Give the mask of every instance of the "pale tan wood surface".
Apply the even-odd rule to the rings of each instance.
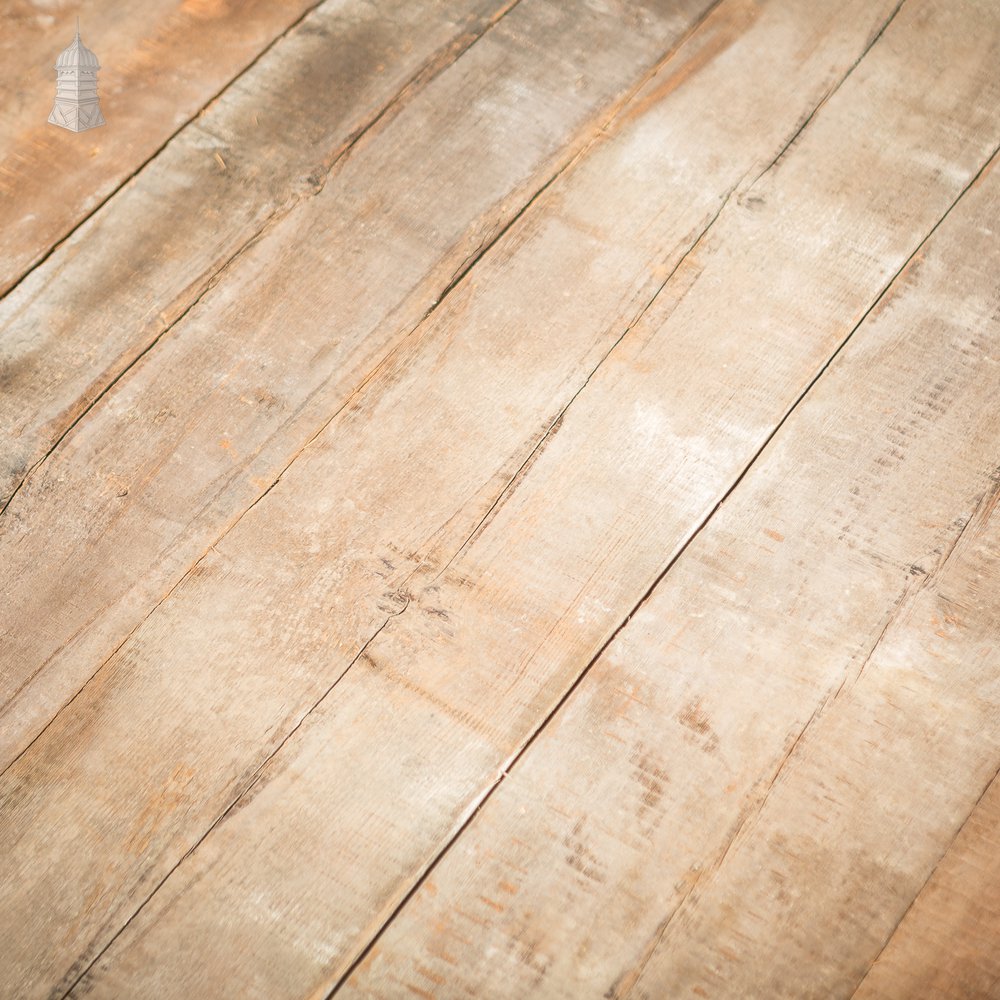
[[[635,59],[643,52],[647,67],[655,64],[693,21],[700,7],[692,5],[685,20],[675,6],[663,19],[650,9],[643,18],[632,4],[627,18],[620,7],[605,7],[566,23],[558,5],[535,2],[517,7],[519,18],[469,50],[450,77],[446,73],[381,133],[381,142],[360,146],[309,205],[309,225],[294,211],[275,229],[277,243],[261,240],[246,257],[254,263],[241,285],[256,294],[248,305],[230,283],[220,287],[221,302],[229,311],[224,324],[215,316],[205,319],[193,339],[174,338],[151,357],[160,367],[142,366],[147,376],[137,384],[123,381],[106,399],[103,440],[98,426],[93,454],[107,462],[106,448],[116,449],[102,476],[79,460],[87,444],[84,424],[65,444],[63,464],[46,469],[46,476],[29,483],[17,498],[29,503],[33,490],[48,500],[49,523],[80,547],[53,552],[41,519],[7,508],[19,533],[6,549],[43,583],[63,587],[52,566],[73,573],[74,556],[89,559],[90,568],[108,561],[127,586],[135,571],[136,551],[121,551],[120,538],[107,533],[122,515],[106,502],[123,499],[121,481],[113,477],[114,495],[99,495],[88,510],[88,484],[122,474],[121,461],[139,462],[141,472],[126,479],[134,512],[136,545],[147,545],[149,563],[163,562],[162,546],[152,535],[161,522],[167,532],[176,532],[175,511],[188,512],[181,498],[192,482],[208,501],[232,476],[233,460],[255,455],[262,429],[248,423],[246,413],[260,412],[266,428],[288,432],[289,416],[315,420],[333,410],[387,346],[374,335],[354,359],[337,353],[337,336],[362,341],[388,314],[393,320],[384,337],[408,332],[482,242],[514,215],[533,192],[528,185],[546,182],[532,170],[554,143],[584,144],[607,113],[592,106],[593,92],[581,83],[589,79],[616,99],[638,70]],[[15,908],[1,907],[10,942],[2,956],[6,979],[32,995],[61,983],[66,988],[142,900],[133,897],[152,876],[147,866],[159,853],[162,875],[238,792],[253,770],[327,683],[322,662],[304,673],[305,691],[279,668],[269,692],[280,696],[267,717],[255,717],[254,698],[248,698],[246,719],[257,733],[248,740],[220,727],[211,702],[196,705],[193,689],[175,688],[175,695],[189,701],[206,736],[222,738],[219,747],[250,756],[222,768],[210,782],[222,796],[199,804],[192,815],[163,798],[179,825],[159,831],[163,817],[142,817],[151,775],[104,760],[93,777],[104,776],[124,797],[128,773],[141,781],[131,805],[132,815],[109,816],[113,826],[123,821],[125,857],[89,869],[96,881],[75,883],[66,873],[31,865],[52,892],[36,897],[32,920],[22,922]],[[280,438],[278,457],[267,455],[269,479],[260,480],[260,467],[244,466],[240,506],[229,511],[234,518],[267,489],[307,438]],[[374,594],[369,606],[359,605],[342,624],[349,636],[359,623],[368,635],[370,615],[385,617],[378,600],[385,587],[381,550],[364,558],[365,576]],[[177,720],[154,690],[147,706],[163,726],[160,731],[168,756],[189,745],[193,730],[177,744]],[[67,617],[93,586],[93,577],[81,572],[62,593]],[[37,698],[10,712],[4,738],[33,711],[39,720],[50,706]],[[210,443],[204,463],[216,483],[198,477],[197,452],[191,444],[201,423]],[[29,610],[13,616],[5,652],[24,639],[25,627],[34,617]],[[481,489],[508,455],[494,450],[493,463],[476,467],[472,484]],[[553,355],[544,376],[557,388],[567,379],[563,354]],[[679,235],[719,200],[714,190],[689,211]],[[257,398],[263,387],[292,396],[292,404],[266,406]],[[624,265],[634,268],[640,284],[649,282],[648,261],[638,250]],[[299,309],[300,334],[289,346],[287,302]],[[393,316],[397,295],[400,283],[417,285],[417,293]],[[428,157],[428,173],[414,186],[412,158],[417,151]],[[579,50],[603,50],[581,82]],[[438,247],[450,239],[452,258],[426,260],[424,246]],[[233,376],[217,378],[218,351],[228,350]],[[187,554],[186,567],[219,535],[215,530]],[[142,480],[159,474],[161,492],[154,504]],[[607,44],[612,26],[629,25],[617,49]],[[456,206],[468,201],[482,216],[470,220],[457,215]],[[79,647],[63,660],[83,679]],[[594,328],[583,328],[578,352],[586,356]],[[64,669],[51,674],[60,692],[70,692]],[[383,182],[386,205],[372,201],[372,183]],[[551,38],[544,64],[538,57],[539,36]],[[508,160],[494,155],[502,139],[511,138]],[[56,497],[51,488],[69,473],[75,479]],[[364,153],[375,148],[386,163],[381,171]],[[3,895],[26,889],[3,876]],[[63,602],[51,591],[39,602],[42,609]],[[7,662],[21,670],[27,657],[14,651]],[[229,343],[233,324],[248,333],[236,344]],[[13,799],[5,800],[4,820],[19,812]],[[768,134],[774,146],[785,131],[776,124]],[[610,287],[610,277],[603,290],[616,303],[622,291]],[[25,791],[12,770],[7,790]],[[322,381],[333,373],[339,381],[324,394]],[[476,154],[483,169],[471,175],[467,165]],[[116,880],[120,891],[104,891],[107,874]],[[515,99],[525,90],[535,97],[529,106]],[[188,390],[188,407],[179,406],[176,393]],[[152,818],[152,826],[136,840],[134,822],[144,828]],[[26,548],[37,541],[36,558],[24,558]],[[214,413],[205,395],[218,388]],[[159,372],[172,373],[168,385],[159,384]],[[72,850],[78,860],[86,859],[77,842]],[[283,371],[280,377],[265,369],[271,363]],[[646,214],[637,204],[633,209],[636,220]],[[284,270],[275,268],[275,257],[284,258]],[[292,682],[289,691],[281,696],[277,688]],[[148,609],[163,595],[153,591]],[[578,140],[571,134],[574,123],[582,133]],[[522,187],[507,198],[512,183]],[[114,571],[105,578],[118,586]],[[345,565],[358,554],[346,552]],[[539,417],[526,415],[533,428]],[[552,129],[562,119],[564,132]],[[84,500],[78,509],[66,502]],[[387,246],[396,250],[387,260]]]
[[[706,4],[695,0],[659,16],[660,4],[568,12],[559,4],[534,0],[517,6],[451,66],[405,100],[405,108],[367,132],[363,140],[240,255],[221,280],[114,386],[30,476],[0,519],[0,557],[8,567],[0,610],[2,689],[0,765],[11,761],[231,524],[273,484],[296,455],[389,351],[413,330],[459,276],[590,139],[620,99],[692,25]],[[111,235],[92,234],[112,256],[135,206],[128,196],[106,212]],[[119,326],[116,300],[78,345]],[[716,200],[714,185],[691,207],[675,240]],[[177,176],[197,178],[202,156],[189,156],[184,136]],[[157,164],[140,193],[140,206],[158,198],[163,185]],[[42,292],[22,329],[37,329],[38,312],[52,314],[52,297]],[[184,280],[184,267],[152,267],[151,282]],[[570,355],[562,355],[547,369],[557,385],[566,378]],[[257,104],[242,93],[233,97],[235,115],[243,121]],[[436,33],[464,37],[461,27],[442,21]],[[118,344],[129,344],[133,329],[125,322]],[[444,43],[431,32],[424,40],[429,51]],[[62,609],[54,621],[39,612],[55,605]],[[212,224],[211,215],[195,227],[201,237]],[[205,131],[196,126],[191,143],[198,148]],[[623,25],[618,42],[610,45],[608,33]],[[131,297],[133,282],[123,278],[122,294]],[[255,77],[247,82],[253,94],[263,86]],[[496,16],[504,7],[478,4]],[[635,254],[637,272],[649,260]],[[325,59],[326,41],[312,57]],[[585,53],[600,52],[581,69]],[[582,332],[580,353],[591,347]],[[508,454],[492,452],[499,466]],[[175,211],[172,196],[162,211]]]
[[[253,62],[265,48],[316,4],[316,0],[240,0],[128,0],[74,5],[8,0],[0,11],[0,57],[5,85],[0,117],[0,230],[3,234],[3,252],[0,256],[0,296],[5,292],[164,145],[167,140]],[[55,93],[55,61],[74,38],[76,15],[81,15],[82,40],[100,59],[98,90],[107,126],[78,134],[47,124]]]
[[[848,996],[994,774],[1000,760],[997,631],[1000,609],[996,588],[984,583],[998,577],[998,521],[985,522],[982,515],[995,502],[997,483],[991,483],[955,550],[932,569],[928,585],[901,599],[900,618],[890,621],[884,637],[827,711],[821,707],[779,775],[758,818],[747,825],[715,877],[643,968],[633,996],[651,998],[695,988],[721,996],[768,995],[779,997]],[[995,417],[989,429],[991,447],[997,436]],[[943,623],[942,614],[962,622]]]
[[[532,87],[557,89],[550,44],[516,24],[559,26],[560,6],[526,0],[354,147],[319,191],[276,220],[178,325],[100,401],[15,498],[8,558],[48,557],[18,621],[41,620],[63,594],[71,625],[50,647],[61,652],[10,719],[40,710],[7,744],[14,751],[49,714],[56,718],[0,779],[0,980],[18,995],[327,997],[390,920],[351,988],[383,995],[587,995],[662,995],[663,989],[770,989],[785,996],[804,986],[804,953],[822,957],[818,983],[858,982],[928,876],[990,777],[991,668],[945,643],[941,671],[914,669],[899,652],[927,642],[923,618],[947,586],[967,585],[968,627],[979,635],[995,621],[996,590],[973,600],[992,571],[989,385],[969,374],[992,342],[976,333],[996,318],[987,280],[991,229],[955,263],[932,255],[991,180],[968,186],[996,149],[997,12],[985,3],[722,3],[633,99],[625,76],[602,83],[618,99],[550,106],[563,128],[510,114]],[[674,727],[655,729],[619,767],[587,774],[593,734],[562,744],[561,726],[624,641],[653,654],[656,629],[683,643],[672,623],[629,618],[657,582],[647,609],[714,535],[716,519],[659,579],[720,503],[723,526],[759,470],[739,480],[791,409],[766,468],[812,407],[815,440],[832,446],[812,471],[799,457],[751,509],[771,514],[796,476],[823,495],[852,462],[865,473],[818,538],[837,583],[860,564],[864,605],[835,602],[794,555],[765,558],[775,584],[792,580],[792,606],[827,597],[805,629],[848,655],[797,659],[764,625],[775,619],[787,638],[803,619],[771,604],[752,535],[702,564],[685,599],[708,589],[732,614],[706,624],[706,649],[723,634],[765,665],[709,692],[722,706],[685,703]],[[726,860],[665,889],[647,866],[627,939],[594,956],[564,922],[568,907],[598,907],[603,869],[575,821],[554,862],[529,840],[523,867],[541,901],[529,919],[563,944],[505,939],[504,902],[476,888],[491,859],[470,816],[499,783],[480,820],[500,815],[519,774],[553,742],[571,782],[603,782],[608,802],[587,805],[636,856],[644,851],[621,825],[629,807],[651,828],[675,802],[653,738],[668,739],[693,762],[687,802],[713,755],[745,780],[733,819],[723,825],[735,788],[710,797],[705,825]],[[801,880],[819,852],[835,872],[849,866],[831,843],[814,844],[811,809],[834,788],[829,827],[860,853],[876,845],[892,862],[851,920],[851,878],[808,897],[801,933],[773,884]],[[562,65],[599,50],[613,67],[630,44],[652,65],[700,14],[694,4],[683,18],[593,4]],[[916,426],[886,424],[890,445],[846,437],[828,410],[871,430],[855,381],[869,327],[883,333],[885,354],[904,360]],[[391,944],[455,871],[454,891],[441,905],[472,914],[454,952],[412,968]],[[928,524],[900,532],[933,439],[955,451],[957,474],[934,481]],[[906,754],[878,745],[889,785],[859,768],[857,750],[873,717],[895,723]],[[505,133],[512,144],[501,175],[467,178],[462,168]],[[426,196],[465,182],[481,210],[458,220]],[[919,723],[943,705],[957,726],[931,743],[942,759],[924,760]],[[395,165],[385,202],[343,218],[344,205],[370,203],[377,156]],[[944,215],[944,222],[868,322],[857,325]],[[875,803],[910,777],[917,791],[864,814],[856,802]],[[957,331],[947,353],[932,337],[943,310]],[[121,508],[87,494],[93,478],[114,485]],[[412,185],[418,140],[432,169],[433,181]],[[891,504],[875,519],[872,493],[894,475]],[[620,709],[643,692],[602,689]],[[928,542],[922,563],[906,564],[913,539]],[[747,588],[762,600],[760,624],[748,615]],[[793,502],[802,537],[817,518]],[[56,568],[70,567],[71,585],[50,590]],[[391,919],[442,853],[433,878]],[[60,712],[59,707],[120,642],[121,646]],[[613,717],[636,740],[637,731],[627,708]],[[918,305],[936,287],[937,319]],[[913,838],[897,838],[894,816],[913,826]],[[503,775],[541,729],[507,783]],[[960,762],[965,781],[941,781]],[[775,953],[773,926],[790,942]]]
[[[3,443],[0,477],[0,509],[106,388],[185,315],[249,243],[301,201],[318,193],[340,157],[373,122],[394,110],[455,59],[512,6],[512,0],[467,0],[452,4],[442,17],[437,3],[351,3],[326,2],[281,40],[156,157],[152,163],[0,304],[0,431]],[[557,129],[551,138],[555,149],[564,137]]]
[[[814,102],[842,77],[881,22],[859,23],[834,50],[805,45],[816,61],[795,56],[816,29],[781,5],[759,30],[785,40],[788,66],[802,74],[801,108],[788,107],[785,84],[772,73],[775,54],[744,35],[747,25],[743,5],[728,5],[677,63],[668,63],[637,106],[642,114],[622,136],[602,144],[540,202],[538,211],[506,239],[481,286],[475,277],[448,299],[446,317],[437,323],[413,394],[404,386],[387,396],[377,417],[359,424],[359,414],[377,402],[424,350],[419,336],[374,382],[374,390],[330,429],[328,443],[347,432],[364,436],[326,452],[335,464],[303,480],[308,507],[318,502],[329,511],[303,533],[284,520],[292,539],[264,530],[265,553],[252,553],[249,572],[280,600],[291,568],[303,579],[287,596],[301,605],[286,622],[268,614],[254,629],[251,649],[238,649],[245,615],[258,606],[242,592],[205,606],[210,631],[193,621],[183,629],[195,645],[170,653],[184,680],[150,649],[129,643],[7,775],[8,787],[28,792],[7,810],[15,828],[29,833],[5,861],[18,874],[17,897],[44,899],[31,920],[11,928],[9,959],[38,980],[67,955],[83,967],[154,886],[253,778],[254,772],[401,601],[393,592],[425,552],[448,554],[467,537],[573,392],[666,278],[662,268],[677,260],[748,167],[773,157]],[[68,799],[85,790],[107,825],[98,856],[55,843],[30,845],[46,809],[74,810]],[[165,615],[188,613],[171,598],[149,619],[141,640],[158,645],[171,628]],[[143,735],[143,765],[123,770],[113,759],[130,744],[119,727]],[[447,468],[438,462],[444,442],[461,430],[469,444]],[[740,73],[709,59],[740,43]],[[677,169],[659,170],[664,136],[673,139]],[[212,551],[174,596],[211,572]],[[484,370],[491,374],[469,409],[466,389]],[[648,200],[655,180],[665,210],[650,219]],[[226,636],[237,645],[213,654],[211,670],[201,655]],[[252,551],[259,539],[253,518],[239,522]],[[618,191],[614,213],[600,222],[606,190]],[[254,510],[290,502],[273,490]],[[156,388],[145,384],[128,398],[138,405]],[[420,411],[395,410],[402,392]],[[824,13],[835,25],[844,13],[832,4]],[[293,556],[291,564],[270,566],[272,556]],[[213,766],[191,769],[191,752]],[[47,761],[48,778],[34,770],[34,760]],[[726,116],[706,115],[722,98]],[[538,337],[522,337],[524,326],[540,331]],[[575,353],[574,370],[566,367],[570,345]],[[467,330],[472,302],[479,318]],[[317,557],[329,564],[313,577]]]
[[[208,834],[80,985],[96,995],[177,995],[190,990],[200,969],[235,992],[265,995],[279,983],[294,993],[324,995],[424,869],[696,525],[707,514],[853,326],[995,150],[997,139],[984,86],[994,42],[942,5],[927,4],[897,18],[859,67],[816,116],[776,169],[732,201],[678,276],[587,383],[533,462],[484,527],[447,567],[439,555],[385,600],[382,626],[357,661],[263,771],[255,788]],[[471,413],[461,391],[488,357],[499,397],[510,400],[511,382],[533,368],[499,350],[482,353],[496,300],[514,308],[511,282],[536,315],[541,303],[531,239],[520,239],[517,255],[503,260],[504,240],[426,333],[419,357],[400,354],[399,367],[349,408],[150,619],[112,663],[10,773],[59,758],[86,728],[87,751],[72,762],[89,776],[133,724],[149,739],[157,724],[147,706],[157,702],[177,726],[176,702],[158,675],[165,658],[184,674],[186,689],[223,716],[230,738],[251,710],[288,696],[296,668],[328,661],[342,638],[343,571],[329,560],[333,550],[376,551],[365,522],[415,514],[441,472],[442,441],[475,440],[475,420],[490,416],[486,395]],[[564,179],[567,186],[598,175],[606,184],[608,159],[617,151],[648,186],[636,157],[685,101],[706,84],[709,68],[652,106]],[[171,807],[148,803],[160,815],[204,804],[202,768],[174,774]],[[888,115],[887,130],[907,132],[911,145],[855,142],[850,163],[841,155],[846,135]],[[598,207],[559,185],[546,192],[584,231],[593,231]],[[928,65],[947,78],[948,100],[928,100],[908,74]],[[142,818],[143,849],[163,834],[148,811]],[[223,671],[248,694],[229,706]],[[82,866],[50,854],[51,867],[78,873]],[[724,365],[735,364],[735,384],[712,377]],[[939,152],[933,165],[913,155],[927,144]],[[749,309],[746,288],[770,289]],[[951,99],[969,118],[956,129]],[[748,101],[762,92],[733,79]],[[354,510],[362,526],[343,537]],[[198,738],[198,753],[207,753],[211,733]],[[417,522],[417,530],[437,532],[440,523]],[[266,694],[278,662],[282,682]]]
[[[994,1000],[1000,996],[1000,786],[1000,779],[994,778],[855,993],[856,1000],[906,1000],[911,997],[925,996],[951,1000]],[[997,572],[995,558],[990,568]]]
[[[736,490],[673,566],[392,924],[340,996],[391,997],[421,990],[440,997],[848,997],[1000,763],[1000,589],[1000,532],[994,510],[1000,486],[1000,326],[993,251],[1000,219],[1000,172],[994,169],[966,194],[784,426]],[[988,854],[997,834],[984,799],[953,861],[965,884],[925,892],[912,913],[913,930],[882,955],[867,996],[975,997],[994,967],[996,861]],[[940,933],[936,951],[928,951],[918,928]]]

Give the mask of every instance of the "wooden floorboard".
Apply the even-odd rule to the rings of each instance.
[[[1000,951],[996,946],[1000,936],[1000,777],[996,775],[960,829],[867,972],[854,996],[859,1000],[892,1000],[915,996],[934,996],[947,1000],[1000,995]]]
[[[997,286],[1000,11],[985,0],[655,0],[567,5],[551,0],[389,3],[331,0],[312,9],[249,4],[246,34],[264,54],[225,76],[211,106],[134,163],[127,186],[100,168],[104,204],[51,253],[40,247],[1,305],[4,509],[0,514],[0,994],[18,997],[631,997],[995,997],[998,720],[1000,303]],[[236,17],[230,4],[184,3],[176,23]],[[122,4],[118,45],[161,15]]]
[[[998,300],[988,281],[990,230],[1000,216],[1000,175],[994,169],[967,193],[771,443],[752,470],[654,591],[375,946],[343,996],[390,996],[444,976],[449,996],[513,996],[848,996],[1000,764],[997,734],[997,593],[985,583],[995,575],[998,542],[993,508],[1000,493],[994,445],[1000,435],[1000,414],[988,403],[1000,390]],[[983,982],[992,956],[973,945]],[[914,524],[910,500],[919,490],[924,518]],[[897,996],[937,996],[937,990],[900,989]],[[978,903],[987,918],[995,905],[986,891]]]
[[[251,65],[272,43],[317,4],[317,0],[247,0],[236,5],[220,0],[128,0],[77,7],[13,0],[0,13],[4,77],[10,84],[0,115],[0,225],[5,240],[0,265],[0,296],[23,279],[24,275],[162,149],[165,143]],[[75,15],[82,15],[81,36],[101,61],[99,92],[107,126],[79,135],[46,124],[55,94],[55,61],[75,35]]]
[[[96,298],[92,318],[101,344],[108,323],[125,331],[112,346],[114,372],[122,349],[143,353],[93,406],[80,404],[65,372],[80,366],[79,347],[40,355],[53,359],[54,403],[18,441],[36,437],[39,456],[0,519],[0,556],[10,568],[0,609],[3,694],[0,766],[10,762],[238,518],[269,490],[305,445],[412,332],[454,284],[607,120],[625,87],[638,84],[706,6],[697,0],[661,19],[649,9],[644,33],[633,30],[581,75],[581,53],[594,48],[617,20],[608,13],[569,18],[555,5],[536,2],[518,6],[471,48],[465,32],[446,23],[466,43],[448,55],[465,56],[400,102],[395,116],[385,117],[258,238],[240,252],[224,274],[184,303],[179,320],[149,332],[153,345],[134,342],[135,328]],[[21,318],[15,305],[12,331],[47,329],[51,298],[42,294]],[[43,629],[23,629],[34,607],[60,603],[62,614]],[[175,286],[185,273],[167,253],[166,274],[154,266],[150,287]],[[252,122],[258,100],[237,95],[238,115]],[[136,207],[127,199],[112,233],[121,233]],[[134,286],[124,255],[121,291],[130,302]],[[52,423],[73,423],[48,452]],[[146,199],[162,198],[161,177],[154,173]],[[199,240],[216,227],[211,215],[194,228]],[[20,395],[30,396],[37,372],[25,372]],[[191,165],[193,184],[204,165],[203,149]],[[547,63],[537,58],[541,38],[550,38]],[[498,17],[510,5],[478,3]],[[312,80],[297,96],[312,107]],[[99,257],[121,249],[98,240]],[[535,95],[530,104],[507,97],[524,91]],[[428,164],[415,182],[413,158]],[[322,63],[326,46],[306,49]],[[93,282],[92,263],[78,279]],[[176,211],[169,196],[162,212]],[[297,331],[290,351],[287,331]]]

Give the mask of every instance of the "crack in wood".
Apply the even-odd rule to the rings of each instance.
[[[920,887],[903,912],[893,925],[876,954],[861,977],[850,995],[850,1000],[854,1000],[865,982],[888,947],[908,915],[928,887],[938,869],[966,827],[993,784],[1000,779],[1000,766],[991,778],[987,782],[969,811],[933,865]]]
[[[928,586],[939,579],[973,523],[980,523],[988,518],[1000,495],[1000,479],[995,471],[991,479],[994,485],[980,496],[972,512],[950,543],[934,568],[929,572],[918,572],[915,576],[912,572],[920,567],[912,567],[901,592],[890,610],[882,627],[852,679],[844,678],[831,701],[835,701],[846,687],[853,688],[861,678],[890,629]]]
[[[205,279],[201,289],[176,317],[153,337],[94,397],[58,436],[52,445],[23,475],[0,508],[1,517],[26,483],[59,447],[66,438],[128,373],[160,343],[223,279],[235,263],[302,203],[320,194],[337,167],[343,164],[360,141],[382,125],[387,124],[400,109],[458,60],[522,1],[510,0],[507,4],[477,32],[459,38],[432,55],[375,114],[347,137],[327,163],[309,175],[308,191],[295,195],[269,214],[251,236]],[[197,121],[199,111],[167,139],[163,145],[38,262],[31,270],[41,266],[59,246],[117,194],[130,180],[141,172],[190,124],[205,130]],[[240,79],[261,58],[326,1],[322,0],[304,14],[203,107],[208,107]]]
[[[868,317],[885,298],[947,217],[992,165],[1000,152],[998,145],[871,302],[860,318],[776,424],[721,498],[695,527],[635,605],[603,643],[519,749],[510,756],[496,779],[479,797],[466,820],[446,842],[393,910],[391,914],[325,995],[324,1000],[331,1000],[376,946],[388,928],[443,860],[480,811],[581,685],[593,667],[633,617],[647,602],[663,579],[741,483],[798,406],[841,354]],[[819,703],[782,758],[769,783],[759,806],[747,817],[743,819],[721,854],[718,863],[709,870],[709,875],[719,870],[741,832],[760,812],[767,798],[807,731],[821,717],[823,709],[835,699],[827,695]],[[661,925],[663,933],[702,879],[700,877]],[[639,981],[637,976],[624,995]],[[655,947],[646,958],[647,963],[652,956]]]
[[[722,198],[719,207],[713,214],[693,242],[682,254],[667,276],[591,370],[548,426],[510,479],[499,493],[479,522],[437,574],[432,582],[436,582],[469,545],[482,533],[504,504],[513,494],[551,438],[560,428],[569,409],[605,363],[645,316],[675,275],[700,244],[721,214],[742,182],[742,178]]]
[[[900,0],[881,26],[873,35],[855,61],[842,76],[824,95],[816,105],[804,118],[788,140],[784,143],[776,155],[769,163],[755,178],[751,187],[765,175],[772,170],[794,144],[820,110],[840,89],[851,76],[865,57],[879,40],[897,15],[906,0]]]
[[[791,742],[774,771],[758,801],[747,809],[734,830],[710,865],[698,865],[698,875],[676,905],[658,926],[646,945],[638,962],[634,968],[623,972],[605,995],[606,1000],[626,1000],[640,980],[645,969],[664,940],[675,918],[681,915],[701,884],[710,880],[723,866],[734,846],[746,830],[750,829],[763,812],[771,792],[803,738],[831,699],[825,697],[817,706]]]

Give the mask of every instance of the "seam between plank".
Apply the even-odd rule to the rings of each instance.
[[[348,157],[358,143],[381,124],[389,120],[403,103],[417,94],[458,60],[522,0],[510,0],[478,32],[464,36],[460,35],[433,53],[380,108],[346,138],[329,159],[310,175],[308,192],[294,195],[281,206],[274,209],[245,241],[203,280],[203,287],[175,318],[158,333],[104,386],[59,435],[51,446],[26,471],[0,508],[1,517],[27,482],[60,446],[65,439],[130,370],[152,351],[226,276],[226,272],[270,230],[280,223],[300,205],[319,194],[336,168]],[[326,0],[321,0],[271,45],[278,43]],[[128,178],[94,212],[102,207],[132,178]],[[228,88],[252,68],[252,64],[223,90]],[[175,132],[154,157],[179,134]],[[140,172],[152,161],[152,156],[132,176]],[[192,118],[179,132],[192,122]]]
[[[481,796],[464,821],[425,868],[379,929],[326,995],[325,1000],[331,1000],[370,953],[387,929],[437,867],[520,760],[573,695],[599,659],[651,596],[667,574],[737,488],[799,405],[842,352],[871,313],[886,296],[917,255],[964,196],[976,183],[1000,152],[998,146],[879,292],[856,323],[776,424],[739,474],[709,512],[695,527],[631,610],[603,643],[521,747],[508,760],[493,783]],[[820,715],[824,706],[821,702],[796,738],[768,783],[768,793],[775,784],[806,731]],[[720,860],[712,869],[717,870],[742,830],[759,814],[762,803],[741,824],[720,853]],[[638,981],[646,964],[656,948],[649,951],[626,991],[615,999],[624,1000]],[[656,944],[663,938],[670,924],[689,896],[690,891],[658,930]]]
[[[854,1000],[866,980],[893,939],[910,912],[924,893],[942,863],[965,829],[993,784],[1000,778],[1000,767],[986,784],[970,810],[935,862],[927,876],[903,913],[895,923],[850,996],[850,1000]]]
[[[900,0],[883,24],[873,35],[867,43],[860,54],[844,74],[824,95],[816,105],[807,115],[771,161],[755,178],[751,187],[776,166],[812,121],[814,117],[822,108],[840,89],[879,40],[897,15],[906,0]]]
[[[309,6],[293,21],[275,37],[188,118],[177,127],[151,154],[129,173],[103,198],[91,209],[83,215],[54,243],[31,263],[0,295],[1,301],[15,291],[36,269],[44,264],[53,254],[157,157],[184,130],[195,121],[212,104],[217,100],[249,71],[278,43],[328,0],[318,0]]]
[[[292,465],[326,430],[343,411],[351,406],[367,386],[381,371],[389,366],[395,358],[439,308],[446,299],[461,283],[472,269],[520,220],[534,205],[548,188],[575,165],[603,135],[611,123],[623,113],[636,95],[677,53],[681,48],[702,26],[723,0],[714,0],[659,61],[621,98],[602,111],[594,115],[581,131],[590,136],[576,152],[572,152],[534,192],[514,215],[488,239],[482,242],[478,251],[467,260],[421,317],[373,367],[358,383],[346,398],[322,424],[294,453],[267,488],[230,522],[194,561],[176,582],[115,649],[101,663],[74,694],[62,705],[39,731],[0,772],[0,779],[23,757],[66,708],[78,697],[166,599],[170,596],[225,537],[258,503],[274,489]],[[518,4],[521,0],[513,0],[456,58],[456,60]],[[347,154],[370,126],[366,126],[338,156],[338,160]],[[416,571],[416,569],[401,582],[400,589],[404,587]],[[28,683],[44,668],[44,664],[32,674]],[[248,247],[244,246],[233,255],[233,260]],[[198,302],[193,302],[184,312],[189,312]],[[317,182],[320,187],[326,182],[323,178]],[[169,331],[165,330],[158,336],[157,341]],[[378,116],[382,116],[388,109],[388,104]],[[58,441],[45,457],[58,447]],[[327,178],[335,164],[326,173]],[[172,326],[183,317],[179,316]],[[375,125],[377,118],[369,124]],[[570,143],[570,147],[580,143]],[[199,298],[207,292],[207,287]],[[1,516],[6,506],[0,510]],[[311,399],[315,392],[305,400]],[[13,498],[12,494],[7,506]]]
[[[365,642],[352,660],[334,680],[312,706],[285,735],[254,771],[246,786],[216,818],[160,879],[139,905],[62,993],[61,1000],[66,1000],[96,964],[126,930],[160,889],[186,859],[198,849],[207,837],[235,811],[242,807],[244,801],[261,780],[264,771],[272,760],[301,727],[316,708],[323,702],[391,621],[401,615],[409,604],[408,599],[399,610],[388,615],[382,623]]]
[[[667,286],[689,257],[698,247],[721,214],[742,182],[743,177],[724,194],[717,209],[692,243],[682,254],[667,276],[594,366],[548,426],[514,474],[508,481],[475,527],[434,577],[432,583],[437,581],[465,550],[485,529],[504,503],[513,493],[551,437],[557,432],[570,408],[600,369],[620,345],[643,319]]]

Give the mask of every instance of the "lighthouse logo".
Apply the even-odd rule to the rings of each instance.
[[[103,125],[105,121],[100,108],[97,90],[97,73],[100,68],[97,56],[82,44],[78,19],[75,39],[59,56],[55,65],[57,80],[55,103],[48,120],[51,124],[76,132],[80,132]]]

